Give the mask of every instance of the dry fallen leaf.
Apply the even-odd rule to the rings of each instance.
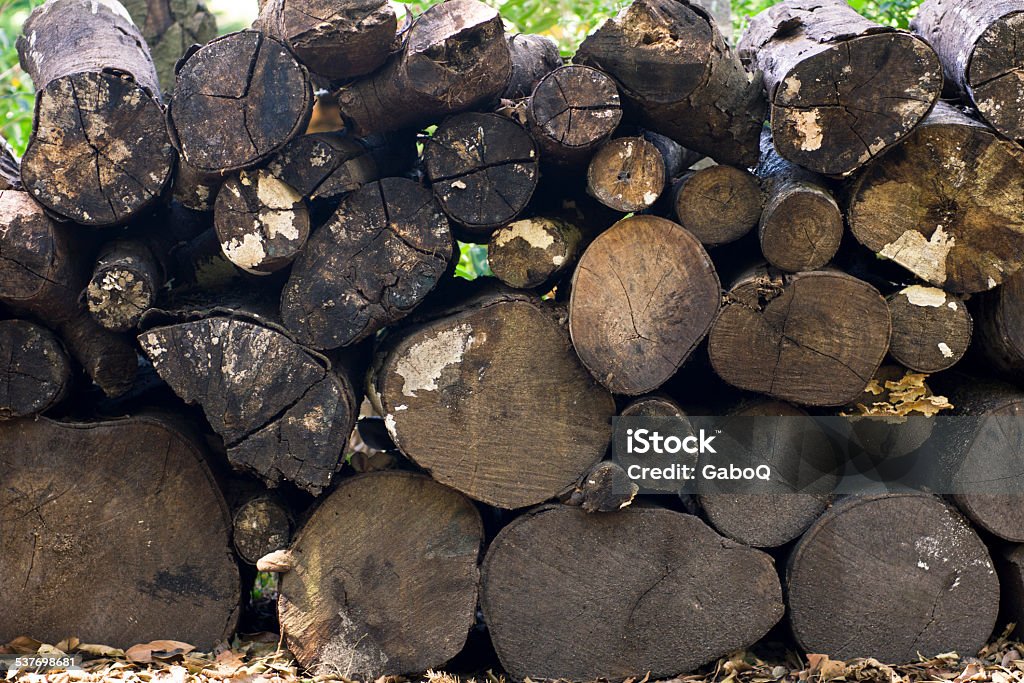
[[[157,640],[147,643],[134,645],[124,652],[129,661],[146,664],[150,663],[155,659],[167,659],[189,653],[196,649],[192,645],[178,641],[168,640]]]

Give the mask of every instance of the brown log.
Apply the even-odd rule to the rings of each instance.
[[[219,190],[225,179],[220,173],[206,173],[198,170],[180,159],[175,175],[172,192],[173,199],[192,211],[210,213],[214,211],[215,203]]]
[[[563,272],[574,264],[582,238],[580,230],[575,226],[560,219],[538,217],[518,220],[496,231],[491,237],[488,248],[488,263],[495,276],[510,287],[524,289],[538,287],[552,282]]]
[[[678,421],[677,435],[692,434],[693,430],[689,423],[687,414],[673,399],[661,394],[650,394],[633,400],[619,412],[619,418],[673,418]],[[634,454],[627,451],[615,452],[615,460],[628,470],[631,465],[659,468],[672,467],[678,464],[694,467],[698,464],[696,455],[660,453]],[[644,493],[659,493],[679,494],[682,484],[679,480],[644,478]]]
[[[507,37],[511,59],[511,75],[502,95],[502,99],[520,99],[530,96],[540,81],[554,70],[562,67],[563,62],[558,45],[550,36],[530,34],[515,34]]]
[[[698,162],[705,158],[704,154],[684,147],[669,137],[649,130],[641,130],[640,135],[657,148],[662,155],[666,169],[666,178],[677,178]]]
[[[962,358],[970,345],[973,325],[972,319],[963,300],[939,289],[913,284],[891,295],[887,298],[893,328],[889,352],[894,359],[905,367],[924,373],[940,372],[953,366]]]
[[[251,497],[237,506],[232,518],[232,540],[236,553],[246,564],[255,565],[262,558],[272,552],[287,548],[290,542],[293,522],[292,517],[287,507],[273,495],[264,494]]]
[[[83,642],[102,643],[121,648],[171,635],[204,650],[232,637],[238,617],[240,597],[239,573],[229,545],[230,519],[225,502],[196,442],[160,419],[138,417],[105,422],[61,423],[43,419],[0,422],[0,528],[0,573],[6,580],[0,595],[0,641],[27,635],[54,643],[74,632]]]
[[[158,200],[171,179],[175,156],[165,128],[156,73],[146,44],[124,7],[114,0],[98,4],[81,0],[57,0],[38,7],[27,19],[17,43],[21,67],[30,75],[37,90],[33,132],[21,166],[22,181],[34,198],[52,211],[85,226],[103,226],[125,223]]]
[[[165,93],[169,93],[174,89],[176,63],[192,45],[203,44],[215,38],[218,32],[215,16],[198,0],[125,0],[124,5],[135,24],[139,27],[151,53],[161,89]]]
[[[870,21],[840,0],[786,0],[755,15],[740,40],[739,53],[752,67],[763,71],[770,107],[772,138],[779,155],[814,172],[837,176],[848,175],[904,138],[928,113],[940,95],[943,71],[931,46],[914,35]]]
[[[664,159],[656,146],[641,137],[623,137],[606,142],[594,153],[587,170],[587,193],[610,208],[624,213],[642,211],[653,205],[664,189],[666,180]]]
[[[941,102],[893,154],[885,156],[859,176],[851,189],[847,218],[854,236],[869,249],[903,266],[928,283],[954,293],[975,293],[993,288],[1024,264],[1024,217],[1015,208],[1024,201],[1024,151],[1018,145],[997,136],[993,131]]]
[[[71,382],[71,370],[70,361],[59,339],[47,329],[37,324],[22,320],[2,320],[0,324],[0,348],[3,359],[0,371],[0,420],[29,416],[45,412],[61,402],[67,395]]]
[[[422,475],[405,472],[379,472],[346,479],[321,504],[299,532],[291,548],[298,562],[280,581],[279,618],[286,645],[302,665],[314,673],[371,681],[385,675],[413,674],[441,666],[460,651],[475,620],[478,576],[477,562],[484,531],[479,513],[468,499]]]
[[[101,249],[85,292],[86,303],[92,317],[103,327],[115,332],[125,332],[135,328],[144,312],[154,305],[164,283],[163,269],[148,245],[138,240],[123,239],[110,242]]]
[[[977,348],[981,351],[982,356],[998,371],[1016,378],[1024,376],[1024,270],[1018,270],[1000,286],[977,298],[978,304],[975,311]]]
[[[613,133],[622,118],[619,94],[614,81],[600,70],[574,64],[560,67],[543,77],[533,91],[527,109],[529,129],[539,146],[542,162],[566,165],[581,165],[587,161],[597,147]]]
[[[999,602],[999,586],[989,553],[980,538],[957,512],[934,496],[883,494],[845,499],[823,515],[800,540],[791,556],[787,576],[789,615],[796,639],[807,652],[825,653],[838,660],[867,656],[894,663],[909,662],[947,652],[974,653],[988,640],[995,625]]]
[[[782,617],[783,605],[778,577],[770,556],[724,539],[695,517],[663,509],[631,507],[620,512],[595,515],[567,506],[544,506],[520,517],[504,528],[493,541],[482,566],[481,607],[500,661],[514,679],[622,680],[644,670],[654,678],[667,678],[692,670],[734,650],[751,645]]]
[[[579,506],[587,513],[618,511],[630,505],[639,491],[639,487],[619,464],[609,461],[602,461],[589,470],[570,491],[560,494],[559,499],[567,505]]]
[[[672,376],[706,334],[719,309],[721,297],[720,284],[712,262],[699,242],[688,231],[667,220],[650,216],[635,216],[621,221],[598,237],[584,252],[574,274],[570,302],[569,322],[574,346],[584,364],[599,381],[615,393],[638,395],[655,390]]]
[[[744,169],[720,165],[716,165],[686,173],[672,184],[674,214],[677,220],[706,246],[717,246],[735,241],[748,233],[757,225],[761,215],[764,201],[762,191],[756,177]]]

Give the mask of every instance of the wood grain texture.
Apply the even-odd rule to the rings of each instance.
[[[115,332],[127,332],[137,325],[144,312],[154,305],[161,290],[165,284],[163,268],[150,247],[141,240],[123,239],[109,242],[101,248],[84,294],[86,304],[92,317],[103,327]]]
[[[577,64],[571,64],[556,69],[541,79],[532,93],[527,110],[529,128],[540,149],[542,161],[566,166],[583,165],[597,147],[612,134],[622,119],[621,101],[615,82],[607,75],[596,69]]]
[[[674,214],[678,222],[706,246],[718,246],[732,242],[744,236],[756,226],[761,216],[764,200],[761,188],[756,177],[746,170],[729,166],[715,165],[703,169],[687,172],[672,184]]]
[[[960,298],[935,288],[912,284],[891,295],[887,299],[893,326],[889,352],[894,359],[907,368],[929,374],[947,369],[956,364],[968,350],[972,336],[973,322],[965,302]]]
[[[517,220],[497,230],[491,237],[488,247],[488,263],[495,277],[511,287],[521,289],[538,287],[550,283],[574,264],[582,241],[581,231],[574,225],[556,218],[535,217]]]
[[[62,344],[54,334],[44,327],[28,321],[12,319],[0,321],[0,356],[3,360],[0,370],[0,420],[22,417],[43,413],[59,403],[67,396],[72,381],[70,361]]]
[[[604,143],[593,155],[587,169],[587,193],[611,209],[624,213],[642,211],[653,205],[661,195],[666,183],[665,163],[657,147],[641,137],[621,137]]]

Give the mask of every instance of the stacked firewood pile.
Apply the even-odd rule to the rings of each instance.
[[[167,637],[206,647],[232,635],[254,566],[281,572],[279,620],[288,649],[310,670],[364,679],[434,669],[488,641],[512,678],[616,679],[685,673],[773,633],[811,652],[895,662],[956,650],[968,656],[1024,607],[1024,505],[1011,495],[729,495],[724,493],[606,500],[613,416],[798,415],[868,411],[1019,415],[1024,394],[1005,381],[1024,376],[1024,183],[1024,87],[1017,41],[1024,37],[1024,0],[925,0],[910,32],[877,25],[836,0],[786,0],[754,17],[734,48],[701,6],[689,0],[637,0],[593,32],[566,64],[550,39],[509,33],[497,11],[476,0],[449,0],[412,19],[384,0],[265,0],[253,29],[214,38],[209,16],[194,2],[91,0],[48,0],[26,21],[18,52],[38,91],[33,136],[23,159],[4,153],[0,176],[0,643],[23,635],[54,643],[68,636],[120,646]],[[486,244],[495,278],[455,279],[458,242]],[[763,441],[773,462],[830,445],[779,431]]]

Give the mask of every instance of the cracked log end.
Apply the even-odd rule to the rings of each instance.
[[[117,332],[124,332],[134,328],[145,311],[152,307],[163,284],[162,269],[150,249],[145,244],[132,240],[117,240],[105,246],[97,261],[85,293],[86,304],[92,317],[104,328]]]
[[[70,361],[60,341],[46,328],[31,322],[19,320],[0,320],[0,420],[29,416],[44,412],[63,400],[71,383],[71,370]]]
[[[613,210],[625,213],[642,211],[654,204],[665,188],[665,162],[656,146],[642,137],[624,137],[609,141],[602,145],[591,158],[587,171],[587,193]]]
[[[716,246],[735,241],[750,232],[760,219],[762,211],[763,195],[756,177],[744,169],[722,165],[716,165],[688,173],[673,184],[674,199],[673,204],[677,220],[706,246]]]
[[[551,282],[574,263],[581,240],[580,229],[559,219],[538,217],[519,220],[499,229],[492,235],[488,249],[488,263],[495,276],[510,287],[524,289],[538,287]]]

